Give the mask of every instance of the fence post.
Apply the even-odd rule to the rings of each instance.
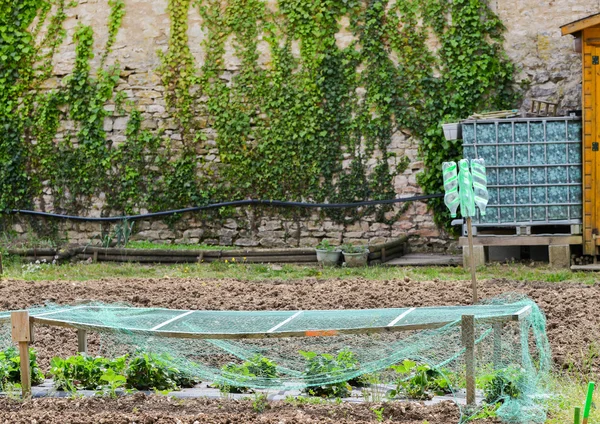
[[[465,348],[466,380],[467,402],[468,407],[476,404],[475,393],[475,356],[474,352],[475,340],[474,315],[462,315],[461,322],[461,330],[462,342]]]
[[[29,315],[27,311],[17,311],[11,313],[12,335],[12,340],[18,342],[20,361],[20,367],[22,394],[24,399],[31,397],[31,374],[29,352],[29,344],[31,341],[31,335],[32,333],[30,325]]]

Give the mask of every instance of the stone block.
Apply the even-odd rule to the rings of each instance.
[[[183,237],[187,239],[196,238],[200,238],[203,236],[204,232],[204,230],[200,229],[188,229],[190,230],[185,230],[183,234]]]
[[[283,247],[287,246],[286,245],[286,244],[282,239],[278,238],[269,237],[265,237],[260,239],[260,246],[268,248]]]
[[[477,267],[485,265],[486,261],[486,254],[484,246],[473,246],[473,257],[475,266]],[[463,246],[463,264],[466,269],[469,269],[470,265],[470,252],[468,246]]]
[[[259,241],[248,238],[240,238],[236,240],[234,244],[237,246],[250,247],[254,247],[259,245]]]
[[[129,118],[127,117],[119,117],[114,120],[113,127],[113,129],[118,131],[126,129]]]
[[[548,245],[549,259],[549,263],[551,267],[558,268],[570,268],[570,245]]]

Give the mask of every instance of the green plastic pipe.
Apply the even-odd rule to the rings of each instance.
[[[580,424],[581,412],[581,407],[575,407],[574,418],[574,424]]]
[[[592,398],[595,386],[595,382],[589,382],[588,386],[588,390],[584,409],[583,418],[582,424],[588,424],[588,420],[590,412],[592,402]]]

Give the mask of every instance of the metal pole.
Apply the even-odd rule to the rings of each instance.
[[[472,289],[472,303],[475,304],[478,302],[477,285],[476,273],[474,257],[473,239],[472,224],[472,220],[471,216],[466,218],[467,224],[468,236],[470,264],[471,271]]]

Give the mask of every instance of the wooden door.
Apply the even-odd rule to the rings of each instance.
[[[600,74],[600,28],[588,28],[583,31],[583,139],[583,225],[584,253],[590,255],[597,255],[600,242],[600,128]]]

